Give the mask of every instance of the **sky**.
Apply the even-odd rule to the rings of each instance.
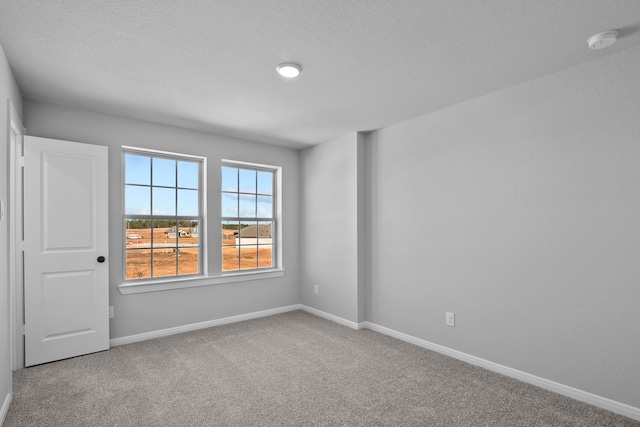
[[[199,180],[199,162],[194,161],[156,158],[126,153],[125,158],[125,214],[136,215],[199,216],[199,202],[198,198]],[[273,210],[273,172],[250,170],[224,166],[222,170],[222,192],[220,210],[222,217],[261,218],[271,218]]]
[[[273,184],[273,173],[227,167],[222,167],[222,184],[221,213],[222,217],[234,217],[239,216],[245,218],[268,218],[272,217],[273,192],[272,188]]]

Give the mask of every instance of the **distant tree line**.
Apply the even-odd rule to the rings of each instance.
[[[222,228],[225,229],[237,230],[238,228],[238,224],[236,223],[232,223],[234,224],[222,224]],[[240,223],[240,229],[247,227],[251,225],[255,225],[255,223],[251,224]]]
[[[154,219],[133,219],[126,221],[127,229],[139,229],[162,228],[170,228],[176,226],[176,220]],[[241,224],[234,223],[232,224],[222,224],[222,229],[228,229],[235,230],[244,228],[254,224],[241,223]],[[178,221],[178,227],[198,227],[198,221],[193,220],[182,220]]]
[[[238,230],[238,224],[223,224],[222,227],[224,229]],[[240,224],[240,228],[244,228],[249,226],[251,224]]]
[[[150,219],[136,219],[134,220],[127,220],[127,229],[138,229],[161,228],[170,228],[176,226],[176,220]],[[182,220],[178,221],[178,227],[186,227],[190,228],[198,226],[198,221],[193,220]]]

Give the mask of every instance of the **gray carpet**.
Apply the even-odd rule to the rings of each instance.
[[[5,422],[5,427],[24,426],[640,426],[638,422],[368,330],[355,331],[301,311],[288,313],[117,347],[107,351],[25,369],[14,373],[14,397]]]

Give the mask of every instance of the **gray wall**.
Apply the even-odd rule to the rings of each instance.
[[[301,151],[301,165],[302,189],[300,197],[301,227],[301,255],[302,263],[301,300],[303,304],[353,322],[365,320],[359,300],[362,296],[364,279],[360,270],[362,263],[357,262],[362,249],[359,243],[359,230],[364,222],[359,219],[362,215],[359,205],[363,193],[358,188],[363,185],[361,160],[363,156],[362,138],[356,132]],[[319,294],[314,294],[314,285],[319,286]]]
[[[368,195],[370,252],[368,261],[367,318],[373,323],[500,364],[640,408],[640,92],[640,48],[636,48],[370,133],[367,141],[370,181]],[[456,313],[456,327],[445,327],[445,311]]]
[[[156,124],[100,114],[49,104],[26,100],[24,108],[24,123],[29,135],[109,146],[110,180],[109,200],[110,206],[110,304],[114,306],[115,318],[111,320],[111,338],[117,338],[200,322],[286,306],[299,303],[299,220],[298,215],[299,175],[299,151],[207,134]],[[286,271],[283,277],[269,279],[129,295],[121,295],[117,288],[122,281],[122,190],[121,145],[126,145],[170,151],[207,157],[208,165],[209,228],[210,258],[220,257],[220,231],[216,224],[219,217],[220,159],[233,159],[279,166],[283,167],[283,266]]]
[[[6,217],[0,221],[0,409],[11,391],[10,342],[9,319],[8,250],[8,238],[9,234],[8,223],[8,214],[9,210],[8,201],[9,188],[8,173],[9,168],[8,157],[8,108],[7,99],[11,100],[18,114],[22,115],[22,99],[8,64],[3,50],[0,45],[0,140],[4,141],[0,146],[0,199],[5,202]]]

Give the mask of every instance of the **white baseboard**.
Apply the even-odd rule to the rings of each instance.
[[[305,305],[301,305],[300,309],[307,312],[315,315],[342,325],[347,326],[353,329],[362,329],[362,323],[356,323],[328,313],[322,311]]]
[[[363,322],[362,326],[372,330],[454,358],[501,374],[548,390],[630,418],[640,421],[640,408],[638,408],[603,397],[565,385],[483,359],[396,331],[370,322]]]
[[[12,393],[10,390],[5,397],[1,408],[0,409],[0,426],[2,426],[3,425],[7,415],[12,398]]]
[[[110,340],[110,346],[113,347],[147,340],[206,328],[248,320],[298,310],[302,308],[300,304],[297,304],[288,306],[240,315],[191,324],[139,334],[116,338]]]

